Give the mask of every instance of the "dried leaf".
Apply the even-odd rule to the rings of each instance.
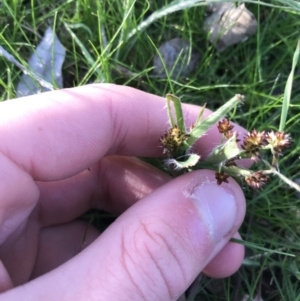
[[[12,63],[16,66],[23,71],[24,74],[28,74],[32,77],[34,77],[37,82],[42,86],[50,90],[52,90],[54,89],[52,85],[36,74],[35,74],[31,72],[18,61],[13,55],[8,52],[1,46],[0,47],[0,56],[4,57],[7,60]]]
[[[154,68],[153,72],[156,76],[164,78],[168,77],[168,74],[171,78],[188,77],[195,70],[199,62],[200,58],[200,53],[191,47],[190,43],[187,40],[179,38],[175,38],[167,41],[158,48],[159,53],[155,55],[153,62]]]
[[[30,73],[34,74],[38,77],[42,78],[47,82],[51,83],[55,86],[61,88],[63,87],[62,70],[62,66],[65,59],[65,49],[53,31],[52,28],[48,27],[42,40],[30,58],[28,64]],[[41,86],[34,76],[31,76],[27,74],[23,74],[17,88],[17,96],[20,97],[39,93],[51,90],[45,87]]]

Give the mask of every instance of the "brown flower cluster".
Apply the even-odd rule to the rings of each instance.
[[[223,172],[216,172],[215,177],[217,181],[217,184],[220,185],[224,182],[227,183],[228,183],[228,181],[229,175]]]
[[[176,157],[177,154],[178,156],[178,152],[185,141],[188,139],[189,135],[183,132],[179,129],[177,125],[175,125],[175,126],[171,128],[162,136],[161,135],[160,142],[163,147],[163,152],[171,155]]]
[[[265,137],[266,140],[276,153],[281,154],[283,150],[284,149],[291,145],[291,140],[290,135],[285,133],[286,132],[277,132],[271,131],[266,134]]]
[[[291,143],[290,135],[279,131],[275,132],[270,130],[269,132],[253,130],[245,135],[241,147],[241,157],[244,157],[242,153],[246,154],[246,157],[251,157],[252,160],[256,161],[260,160],[260,151],[270,149],[273,155],[273,160],[272,165],[276,166],[279,154],[280,156],[283,150],[288,147]],[[263,170],[252,172],[248,171],[246,172],[238,167],[235,162],[236,157],[224,162],[224,166],[229,174],[220,171],[216,172],[217,184],[228,183],[228,178],[231,173],[231,167],[234,167],[233,175],[236,173],[243,177],[248,185],[254,189],[258,189],[261,188],[269,181],[268,172]],[[233,126],[228,118],[225,118],[218,122],[217,128],[224,137],[228,139],[232,137],[234,133],[233,131]]]
[[[269,178],[264,172],[265,171],[259,171],[251,173],[251,175],[245,177],[245,180],[248,185],[254,189],[258,189],[261,188],[268,182]]]
[[[253,160],[257,160],[258,157],[259,159],[259,151],[265,144],[266,139],[265,132],[259,132],[255,130],[251,131],[253,132],[249,132],[245,135],[243,143],[241,147],[247,154],[251,154]]]
[[[224,118],[223,120],[219,121],[217,126],[220,133],[224,135],[224,137],[228,139],[232,137],[233,133],[232,130],[234,127],[230,122],[228,118]]]
[[[265,131],[259,132],[255,130],[248,133],[244,138],[243,144],[241,146],[244,151],[249,154],[252,154],[252,159],[257,160],[259,157],[259,150],[265,146],[270,145],[274,155],[278,155],[282,153],[283,149],[287,148],[290,145],[291,141],[290,135],[284,132],[276,131],[278,132],[271,131],[265,134]]]

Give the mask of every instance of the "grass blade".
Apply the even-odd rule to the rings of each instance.
[[[283,102],[282,106],[280,123],[279,127],[279,131],[283,131],[285,127],[288,112],[290,103],[294,75],[295,69],[297,65],[299,59],[300,51],[300,41],[299,39],[297,45],[293,58],[292,69],[290,73],[286,84],[283,98]]]
[[[185,133],[185,126],[182,108],[180,99],[177,97],[171,94],[167,94],[166,98],[167,98],[168,107],[168,111],[170,120],[172,127],[175,125],[174,122],[171,111],[171,106],[170,104],[172,100],[174,106],[176,119],[176,123],[178,127],[181,131]]]
[[[267,248],[260,246],[254,243],[243,240],[237,239],[232,237],[230,241],[232,242],[241,244],[248,248],[256,250],[260,250],[261,251],[266,252],[266,254],[276,254],[283,255],[291,257],[295,257],[295,255],[291,253],[285,252],[278,250],[271,250]]]
[[[206,107],[206,102],[202,107],[197,120],[195,124],[195,127],[199,126],[201,123],[203,114]]]
[[[197,140],[213,125],[222,118],[239,103],[240,103],[243,98],[243,96],[239,94],[237,94],[231,99],[227,102],[221,107],[204,120],[190,132],[190,136],[188,140],[187,141],[188,147],[192,146],[195,142]]]
[[[103,72],[102,73],[101,68],[96,68],[94,67],[98,64],[97,63],[90,54],[86,47],[83,44],[80,40],[71,29],[69,25],[66,23],[64,23],[65,27],[69,33],[81,50],[86,60],[93,69],[97,74],[99,78],[100,78],[102,82],[105,82],[105,76]]]

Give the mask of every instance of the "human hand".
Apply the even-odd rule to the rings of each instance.
[[[22,300],[176,300],[202,270],[212,277],[225,277],[237,270],[243,258],[244,250],[241,245],[228,242],[232,236],[238,237],[237,231],[243,219],[245,211],[245,201],[241,188],[231,178],[228,184],[217,185],[213,171],[201,170],[186,174],[175,179],[132,157],[145,157],[162,156],[162,151],[158,146],[158,139],[168,127],[168,117],[165,105],[165,99],[130,88],[107,84],[98,84],[46,93],[0,103],[0,193],[1,197],[0,218],[0,281],[1,301]],[[102,235],[94,228],[89,225],[86,246],[82,251],[82,243],[87,224],[76,219],[92,207],[121,215]],[[210,131],[197,142],[196,148],[204,157],[219,141],[221,137],[214,126]],[[184,104],[185,116],[188,124],[193,124],[201,108]],[[236,126],[238,132],[245,132],[242,128]]]

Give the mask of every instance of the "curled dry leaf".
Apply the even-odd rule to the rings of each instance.
[[[256,33],[257,27],[257,22],[253,14],[246,8],[245,4],[242,4],[236,7],[233,3],[224,2],[226,3],[211,4],[207,10],[213,13],[205,19],[204,26],[204,30],[210,35],[209,39],[215,46],[219,52],[223,51],[228,47],[237,43],[242,42],[248,39],[248,37]]]
[[[42,40],[30,58],[28,62],[30,73],[39,77],[59,88],[63,88],[62,70],[62,66],[65,59],[65,49],[53,31],[52,28],[48,27]],[[17,96],[20,97],[39,93],[49,91],[49,89],[40,85],[40,84],[32,75],[28,75],[28,73],[24,73],[22,76],[17,88]]]
[[[196,68],[199,62],[200,58],[199,52],[194,49],[191,49],[191,45],[187,40],[179,38],[175,38],[166,42],[159,47],[158,50],[160,54],[156,54],[153,62],[154,68],[153,73],[160,77],[167,77],[167,72],[172,78],[185,77],[190,75]]]

